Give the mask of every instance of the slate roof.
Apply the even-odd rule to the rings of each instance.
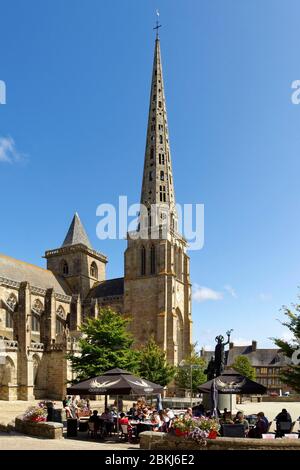
[[[234,346],[230,349],[225,351],[225,361],[227,366],[231,366],[234,362],[235,358],[241,355],[245,355],[249,360],[252,366],[257,367],[272,366],[281,366],[285,365],[285,358],[283,354],[279,349],[273,348],[259,348],[253,349],[253,345],[248,345],[244,346]],[[204,359],[208,362],[213,355],[214,357],[214,351],[208,351],[202,350],[201,354]]]
[[[253,350],[251,345],[247,346],[233,346],[233,348],[228,351],[227,361],[227,365],[231,365],[234,361],[237,356],[242,355],[247,356],[250,361],[252,366],[281,366],[285,364],[285,358],[283,354],[279,349],[271,348],[266,348]]]
[[[63,278],[54,274],[53,272],[31,264],[0,254],[0,277],[8,278],[10,280],[21,282],[27,281],[32,286],[44,289],[53,288],[56,293],[64,295],[71,295],[68,287]]]
[[[91,249],[92,249],[92,246],[90,242],[87,234],[81,221],[77,212],[76,212],[74,216],[72,221],[65,239],[62,245],[62,247],[70,246],[71,245],[82,244]]]
[[[91,289],[88,295],[88,298],[100,298],[114,296],[119,296],[124,294],[124,278],[114,278],[116,279],[112,279],[100,282],[100,283]]]

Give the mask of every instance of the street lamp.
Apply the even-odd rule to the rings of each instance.
[[[198,369],[202,367],[199,365],[194,364],[190,363],[190,365],[186,360],[182,360],[179,364],[179,367],[186,368],[190,368],[190,406],[192,409],[193,405],[193,369]]]

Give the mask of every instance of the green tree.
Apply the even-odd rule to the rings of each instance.
[[[157,344],[152,335],[147,343],[139,350],[138,357],[138,375],[143,378],[151,381],[162,386],[166,386],[171,382],[174,377],[175,373],[175,368],[169,364],[166,359],[166,354]]]
[[[81,330],[83,334],[79,341],[81,351],[79,356],[72,354],[68,355],[68,358],[71,362],[72,368],[77,377],[76,381],[79,381],[102,374],[106,371],[116,367],[126,369],[132,372],[136,372],[138,353],[132,349],[133,339],[131,335],[128,331],[128,326],[129,320],[109,308],[100,309],[98,318],[94,319],[89,319],[82,325]]]
[[[281,380],[297,392],[300,392],[300,312],[300,304],[293,305],[294,311],[286,307],[283,307],[284,314],[287,318],[288,321],[281,323],[288,328],[292,335],[291,341],[286,341],[280,338],[272,338],[275,343],[283,352],[288,359],[286,368],[284,368],[281,374]]]
[[[207,381],[207,377],[204,371],[206,368],[206,363],[205,359],[201,357],[199,352],[195,350],[196,345],[193,345],[192,351],[190,357],[186,358],[181,365],[178,365],[176,370],[175,381],[176,384],[179,388],[184,389],[191,390],[191,380],[192,382],[192,390],[193,394],[198,393],[198,387],[202,384]]]
[[[235,359],[231,367],[235,370],[240,374],[250,379],[251,380],[255,380],[256,376],[255,369],[251,364],[249,360],[246,356],[240,355],[235,358]]]

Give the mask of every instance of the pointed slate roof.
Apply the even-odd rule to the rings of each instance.
[[[65,239],[62,245],[62,247],[70,246],[71,245],[82,244],[91,249],[92,249],[92,246],[90,242],[84,227],[81,221],[77,212],[76,212],[74,216],[67,234]]]

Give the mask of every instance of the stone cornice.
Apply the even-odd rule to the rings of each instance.
[[[11,288],[18,289],[20,288],[21,282],[15,281],[8,278],[2,277],[0,277],[0,285]],[[45,289],[34,286],[30,286],[30,290],[31,294],[35,295],[39,295],[43,297],[45,297],[47,290]],[[71,301],[71,296],[66,295],[57,293],[55,293],[55,297],[57,301],[65,302],[66,303],[70,303]]]
[[[103,254],[95,250],[89,248],[82,244],[78,244],[74,245],[68,246],[46,251],[45,254],[44,258],[48,259],[49,258],[64,255],[80,251],[81,252],[89,255],[99,260],[99,259],[103,262],[107,263],[108,262],[107,257]]]

